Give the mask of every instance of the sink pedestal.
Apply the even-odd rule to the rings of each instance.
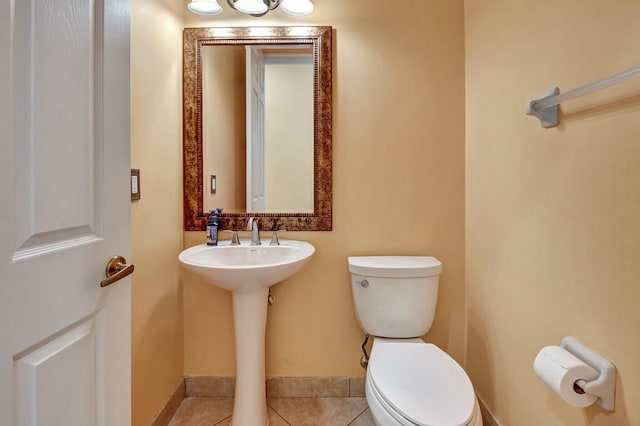
[[[197,245],[184,250],[177,256],[184,267],[205,280],[212,285],[232,292],[235,339],[236,367],[235,398],[232,419],[233,426],[268,426],[268,415],[266,401],[265,352],[265,337],[267,313],[267,302],[269,287],[290,277],[298,271],[308,262],[315,251],[313,245],[303,241],[281,240],[279,245],[251,246],[249,240],[242,240],[241,245],[232,245],[228,242],[220,242],[218,246]]]
[[[265,357],[265,337],[267,310],[268,286],[259,290],[248,293],[232,292],[234,323],[236,362],[236,376],[232,426],[267,426],[268,420],[266,396]]]

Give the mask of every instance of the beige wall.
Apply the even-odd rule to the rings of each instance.
[[[353,311],[346,257],[350,255],[425,254],[437,256],[444,264],[435,323],[428,337],[462,363],[464,354],[464,26],[462,1],[417,0],[398,2],[388,9],[383,3],[364,0],[324,0],[315,2],[316,12],[306,17],[291,17],[280,11],[262,19],[242,18],[227,8],[219,17],[207,18],[185,13],[185,27],[221,25],[332,25],[334,29],[334,72],[333,231],[289,233],[287,237],[308,240],[316,246],[317,251],[309,265],[297,275],[273,288],[277,304],[270,308],[267,329],[267,375],[272,376],[352,376],[365,374],[359,365],[362,337]],[[233,338],[230,293],[209,286],[183,271],[185,326],[185,373],[189,375],[234,375]],[[204,242],[204,232],[187,232],[184,245],[189,246]]]
[[[131,211],[132,245],[132,261],[136,267],[132,283],[132,425],[148,425],[166,402],[183,375],[183,350],[182,292],[178,276],[179,268],[176,257],[182,247],[182,130],[181,91],[182,71],[181,66],[183,9],[181,0],[137,0],[131,2],[131,168],[139,168],[141,177],[141,201],[132,202]]]
[[[640,84],[635,81],[563,104],[560,127],[544,130],[535,118],[524,115],[525,103],[555,85],[567,90],[638,64],[640,1],[565,0],[561,1],[466,0],[467,134],[466,245],[468,324],[467,369],[478,392],[501,425],[640,425],[640,285],[640,220]],[[568,406],[533,373],[532,363],[542,346],[558,344],[565,335],[573,335],[614,362],[619,370],[615,412],[610,414],[595,406],[582,410]]]

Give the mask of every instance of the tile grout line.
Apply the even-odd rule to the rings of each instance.
[[[230,415],[226,417],[225,417],[218,422],[212,425],[213,426],[219,425],[220,424],[226,420],[231,418],[231,415]]]
[[[267,403],[267,407],[274,411],[288,426],[292,426],[287,419],[286,419],[274,408],[268,404]]]
[[[360,417],[369,409],[368,405],[367,407],[346,425],[347,426],[351,425]]]

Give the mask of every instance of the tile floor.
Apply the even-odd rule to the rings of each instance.
[[[374,426],[375,424],[371,415],[364,397],[350,397],[286,398],[268,398],[267,403],[269,411],[269,426]],[[233,397],[195,397],[184,398],[168,426],[229,426],[233,407]]]

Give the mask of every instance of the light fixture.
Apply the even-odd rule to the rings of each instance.
[[[275,10],[278,6],[282,5],[282,10],[287,13],[293,15],[307,15],[313,11],[314,6],[311,0],[226,0],[230,7],[240,12],[257,17],[263,16],[271,10]],[[204,15],[216,15],[222,12],[222,8],[217,2],[217,0],[193,0],[187,5],[191,12]]]

